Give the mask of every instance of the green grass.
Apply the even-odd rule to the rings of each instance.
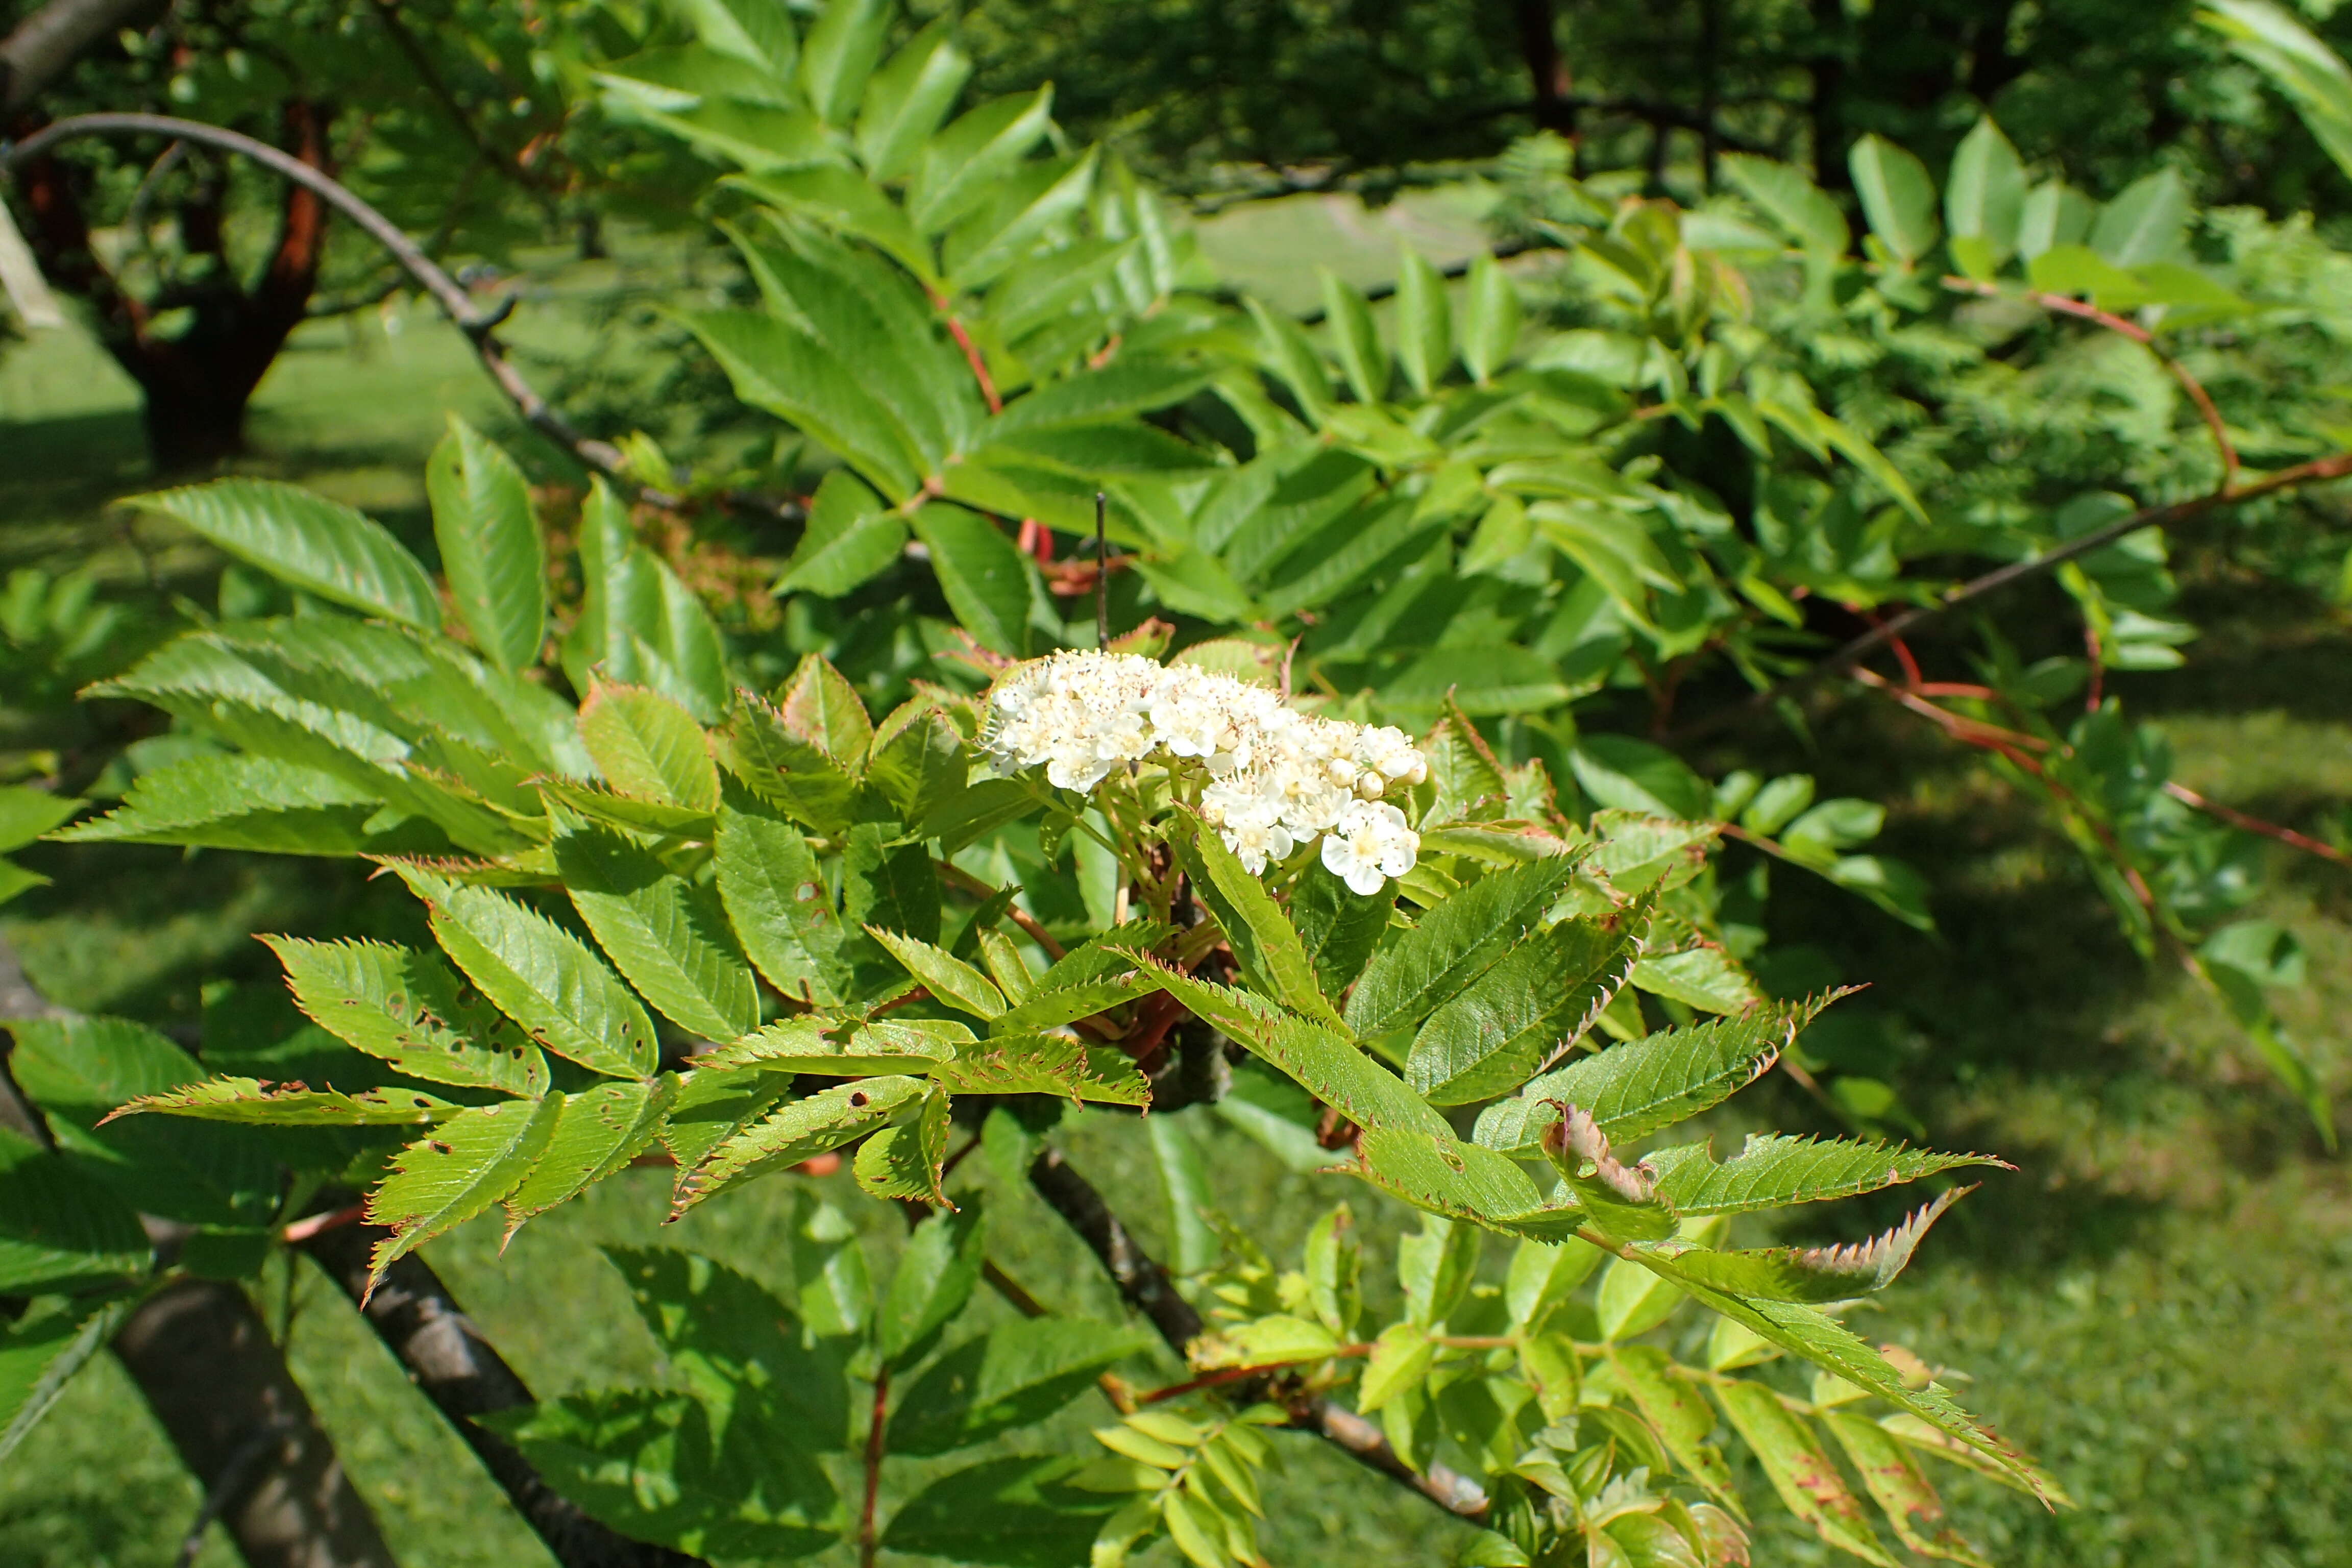
[[[1954,1212],[1864,1328],[1967,1374],[1966,1400],[2048,1463],[2083,1506],[2053,1517],[2017,1495],[1944,1474],[1959,1522],[2009,1568],[2322,1568],[2351,1563],[2352,1184],[2211,1002],[2183,977],[2136,960],[2063,846],[1932,733],[1893,714],[1850,706],[1823,724],[1819,753],[1786,759],[1822,774],[1823,793],[1894,794],[1889,847],[1929,871],[1943,934],[1926,939],[1793,872],[1774,883],[1775,935],[1816,945],[1872,990],[1842,1009],[1938,1144],[1990,1150],[2015,1161]],[[25,858],[58,879],[0,913],[35,982],[66,1005],[189,1022],[205,980],[269,975],[255,930],[401,931],[411,910],[340,867],[223,855],[49,849]],[[777,1280],[790,1179],[753,1185],[663,1231],[660,1175],[638,1172],[528,1227],[501,1259],[494,1226],[470,1226],[427,1249],[488,1334],[544,1394],[660,1373],[596,1243],[616,1239],[699,1247]],[[2212,629],[2181,675],[2132,683],[2128,700],[2159,714],[2189,784],[2229,803],[2321,833],[2352,791],[2352,646],[2341,617],[2311,602],[2213,599],[2196,607]],[[396,336],[373,322],[310,328],[261,390],[253,462],[419,526],[420,464],[447,407],[497,426],[502,410],[459,340],[415,312]],[[324,1279],[297,1269],[292,1363],[405,1563],[451,1568],[546,1563],[469,1457]],[[130,390],[85,342],[51,336],[0,363],[0,566],[93,560],[132,582],[161,549],[167,583],[202,592],[212,564],[161,538],[127,540],[102,503],[146,484]],[[168,1562],[199,1500],[126,1378],[101,1362],[0,1474],[0,1568],[70,1568]],[[1388,1568],[1447,1561],[1460,1527],[1308,1439],[1291,1439],[1266,1545],[1270,1562]],[[2352,1014],[2352,872],[2278,850],[2278,888],[2256,911],[2290,924],[2311,952],[2311,985],[2284,1014],[2340,1096],[2352,1085],[2339,1020]],[[1308,198],[1223,220],[1208,237],[1221,266],[1280,280],[1311,304],[1302,254],[1363,283],[1383,279],[1399,210],[1370,217]],[[1329,1201],[1373,1202],[1342,1179],[1292,1177],[1209,1121],[1218,1200],[1285,1258]],[[1048,1301],[1112,1310],[1097,1269],[1048,1213],[1022,1189],[991,1194],[991,1252]],[[1130,1125],[1092,1114],[1070,1134],[1075,1158],[1157,1244],[1164,1202]],[[526,342],[632,365],[629,342],[597,338],[581,313],[560,304],[523,321]],[[1829,1128],[1792,1087],[1771,1079],[1723,1122]],[[1790,1526],[1765,1526],[1759,1563],[1827,1563],[1830,1554]],[[1889,1205],[1853,1204],[1818,1223],[1842,1238],[1885,1219]],[[1104,1410],[1083,1402],[1054,1428],[1070,1442]],[[869,1211],[877,1262],[898,1244],[888,1215]],[[1436,228],[1467,218],[1406,202],[1402,214]],[[273,1268],[263,1305],[274,1319],[283,1281]],[[233,1561],[216,1530],[201,1563]]]

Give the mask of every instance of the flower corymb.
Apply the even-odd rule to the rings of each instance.
[[[1420,842],[1402,812],[1381,796],[1427,777],[1427,761],[1402,731],[1304,714],[1286,706],[1276,692],[1221,673],[1129,655],[1067,651],[1014,668],[991,692],[984,744],[1003,772],[1042,764],[1054,786],[1087,793],[1124,763],[1151,762],[1173,770],[1197,767],[1205,779],[1198,798],[1202,816],[1254,875],[1320,838],[1322,863],[1360,895],[1375,894],[1387,878],[1405,875],[1415,862]]]

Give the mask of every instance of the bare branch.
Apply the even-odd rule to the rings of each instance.
[[[487,314],[478,310],[464,289],[383,214],[332,178],[276,147],[222,127],[164,116],[139,113],[104,113],[71,117],[56,122],[0,153],[0,172],[14,171],[68,140],[89,135],[154,134],[240,153],[315,194],[383,246],[472,342],[483,365],[527,424],[573,454],[588,468],[614,476],[621,475],[625,460],[616,447],[582,435],[535,390],[513,366],[494,332],[512,303]]]

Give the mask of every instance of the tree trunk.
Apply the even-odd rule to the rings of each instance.
[[[1569,70],[1559,48],[1552,0],[1516,0],[1516,18],[1521,51],[1529,73],[1534,121],[1538,130],[1554,132],[1573,141],[1575,132],[1574,108],[1570,100],[1571,85]]]
[[[148,1298],[118,1332],[113,1347],[207,1497],[195,1533],[217,1517],[251,1568],[398,1568],[372,1514],[344,1474],[337,1456],[244,1291],[231,1283],[185,1279]]]
[[[327,206],[316,194],[289,183],[282,198],[277,238],[269,260],[249,289],[221,267],[200,281],[162,290],[150,301],[123,289],[101,263],[91,245],[87,216],[66,166],[47,156],[23,171],[23,189],[34,222],[29,240],[52,284],[91,302],[101,342],[142,388],[151,458],[160,470],[206,468],[242,450],[245,414],[254,392],[294,329],[304,321],[324,255]],[[329,110],[305,100],[291,100],[281,108],[283,141],[289,152],[323,172],[329,167]],[[181,210],[183,238],[192,251],[219,251],[217,205],[200,196]],[[154,331],[157,319],[184,308],[189,318],[184,329],[166,338]]]

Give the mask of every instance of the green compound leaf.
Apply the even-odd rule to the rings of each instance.
[[[153,1250],[134,1210],[101,1185],[81,1178],[66,1159],[4,1129],[0,1129],[0,1290],[15,1296],[37,1296],[51,1290],[84,1288],[144,1274],[151,1265]]]
[[[544,1093],[549,1083],[544,1057],[520,1028],[498,1012],[435,954],[368,941],[317,942],[285,937],[264,937],[284,965],[297,1001],[310,1019],[357,1049],[388,1061],[403,1073],[432,1082],[487,1089],[526,1098]]]
[[[1502,1154],[1455,1140],[1446,1131],[1385,1128],[1366,1130],[1359,1140],[1359,1159],[1344,1170],[1423,1210],[1508,1235],[1546,1242],[1560,1242],[1573,1237],[1587,1216],[1583,1208],[1550,1205],[1526,1170]]]
[[[718,892],[735,932],[760,973],[782,994],[812,1005],[836,1005],[843,1000],[838,953],[845,934],[831,890],[804,837],[778,810],[735,789],[719,809],[715,851]]]
[[[1729,1422],[1758,1458],[1784,1505],[1831,1545],[1881,1568],[1897,1568],[1875,1537],[1862,1509],[1809,1426],[1769,1389],[1750,1382],[1733,1380],[1717,1385],[1717,1396]]]
[[[365,826],[383,806],[381,796],[329,773],[269,756],[196,755],[136,777],[120,807],[106,816],[73,825],[51,835],[56,841],[160,844],[286,854],[343,856],[400,847]]]
[[[877,1315],[877,1346],[892,1365],[908,1364],[926,1349],[932,1335],[962,1309],[982,1276],[986,1236],[977,1194],[968,1196],[961,1209],[935,1211],[914,1227]]]
[[[70,1379],[92,1358],[103,1352],[131,1307],[128,1300],[119,1298],[102,1300],[69,1300],[45,1311],[37,1307],[0,1333],[0,1462],[5,1462],[55,1405]]]
[[[937,1479],[898,1509],[883,1537],[886,1545],[898,1552],[1004,1568],[1064,1568],[1087,1561],[1103,1521],[1127,1501],[1123,1494],[1108,1494],[1078,1485],[1088,1462],[1073,1455],[1049,1458],[1014,1457],[990,1459]]]
[[[673,1207],[683,1200],[687,1184],[710,1152],[749,1128],[790,1094],[790,1081],[779,1074],[696,1070],[681,1074],[681,1087],[658,1135],[671,1153],[677,1173],[673,1189]]]
[[[1646,1345],[1612,1345],[1608,1354],[1620,1381],[1679,1466],[1712,1497],[1738,1512],[1731,1474],[1719,1451],[1707,1439],[1715,1426],[1715,1417],[1696,1383],[1675,1373],[1674,1363],[1664,1351]]]
[[[332,1089],[312,1090],[299,1084],[275,1085],[244,1077],[223,1077],[131,1100],[112,1114],[118,1117],[153,1111],[199,1119],[261,1125],[426,1125],[455,1114],[463,1108],[416,1089],[393,1086],[345,1094]]]
[[[1947,1524],[1941,1500],[1903,1444],[1880,1425],[1846,1411],[1825,1411],[1821,1418],[1835,1437],[1904,1545],[1923,1555],[1962,1563],[1974,1568],[1991,1568],[1987,1560]]]
[[[1555,857],[1486,876],[1429,911],[1418,926],[1373,958],[1358,981],[1346,1009],[1347,1022],[1360,1037],[1373,1038],[1423,1021],[1437,1005],[1464,991],[1538,927],[1545,912],[1565,892],[1580,863],[1573,857]]]
[[[511,458],[454,413],[448,416],[448,432],[432,453],[425,477],[436,543],[453,602],[478,646],[497,667],[510,673],[536,664],[545,633],[547,570],[544,542],[531,505],[528,483]]]
[[[422,564],[388,530],[356,510],[287,483],[262,479],[236,479],[128,498],[120,504],[168,516],[190,528],[223,551],[298,588],[367,615],[379,615],[431,631],[439,628],[442,617],[439,600]]]
[[[1298,934],[1259,878],[1249,873],[1215,832],[1195,819],[1192,836],[1181,843],[1197,892],[1226,935],[1244,973],[1255,988],[1296,1012],[1336,1026],[1342,1020],[1318,986],[1314,966]]]
[[[1044,1420],[1089,1391],[1101,1373],[1129,1357],[1147,1351],[1153,1341],[1131,1328],[1083,1318],[1045,1318],[1003,1324],[942,1354],[908,1386],[888,1425],[890,1452],[911,1455],[935,1455],[982,1442],[1013,1429]]]
[[[1529,1081],[1516,1098],[1492,1105],[1480,1114],[1474,1137],[1486,1147],[1512,1152],[1532,1151],[1559,1117],[1556,1101],[1581,1106],[1612,1141],[1632,1139],[1686,1119],[1722,1101],[1768,1070],[1797,1034],[1834,995],[1804,1002],[1768,1006],[1744,1017],[1715,1020],[1694,1028],[1667,1030],[1603,1050]]]
[[[914,514],[915,531],[929,552],[932,568],[959,623],[986,648],[1011,657],[1024,657],[1028,651],[1032,567],[1013,542],[983,516],[956,506],[936,501]]]
[[[429,907],[432,931],[446,952],[485,994],[544,1047],[594,1071],[615,1077],[649,1078],[659,1058],[654,1026],[643,1006],[589,945],[538,912],[492,889],[448,881],[415,867],[394,863],[392,868]]]
[[[865,931],[886,948],[939,1003],[982,1019],[996,1019],[1007,1010],[1004,996],[993,982],[969,964],[929,942],[868,925]]]
[[[853,684],[820,654],[805,655],[786,685],[778,692],[776,712],[788,733],[816,748],[839,766],[855,774],[862,772],[875,736],[871,721]]]
[[[2006,1162],[1978,1154],[1951,1154],[1868,1142],[1750,1134],[1740,1152],[1728,1162],[1716,1163],[1706,1142],[1653,1152],[1643,1161],[1656,1172],[1658,1192],[1682,1215],[1731,1214],[1851,1196],[1960,1167],[1981,1166],[2012,1169]]]
[[[716,892],[670,871],[649,850],[612,831],[585,826],[561,832],[553,843],[556,865],[574,905],[604,951],[642,994],[681,1028],[709,1040],[732,1040],[759,1024],[759,1004],[750,967],[737,946]]]
[[[550,1140],[528,1176],[504,1200],[509,1217],[505,1236],[509,1239],[526,1221],[572,1198],[616,1172],[653,1142],[679,1089],[678,1078],[667,1074],[653,1082],[610,1082],[566,1098]]]
[[[1639,956],[1651,905],[1646,901],[1606,918],[1571,918],[1514,947],[1470,987],[1435,1008],[1414,1038],[1406,1064],[1408,1082],[1437,1105],[1466,1103],[1507,1093],[1580,1039],[1622,987]]]
[[[950,1129],[948,1095],[935,1083],[925,1095],[914,1122],[882,1128],[858,1148],[854,1163],[854,1175],[859,1187],[874,1198],[942,1205],[946,1202],[941,1184]]]
[[[707,817],[719,805],[719,778],[700,726],[682,706],[659,693],[640,687],[598,684],[581,708],[578,721],[582,739],[606,782],[619,794]]]
[[[846,468],[836,468],[822,481],[810,505],[808,523],[800,542],[775,587],[775,593],[808,592],[825,597],[842,597],[897,563],[909,537],[905,520]]]
[[[1288,1015],[1253,993],[1214,984],[1179,973],[1143,953],[1129,953],[1129,960],[1159,978],[1161,986],[1196,1014],[1362,1128],[1396,1128],[1442,1135],[1449,1131],[1443,1120],[1402,1082],[1338,1032]]]
[[[538,1100],[514,1100],[460,1111],[394,1157],[391,1174],[370,1194],[365,1206],[368,1222],[388,1227],[393,1233],[377,1243],[372,1257],[370,1289],[394,1260],[491,1206],[520,1185],[550,1143],[567,1099],[558,1091]]]
[[[682,1181],[673,1216],[754,1175],[799,1163],[815,1154],[830,1152],[879,1127],[931,1091],[920,1079],[900,1076],[862,1079],[793,1100],[762,1120],[733,1131],[709,1150]]]
[[[850,823],[850,805],[856,781],[828,752],[793,731],[781,710],[748,692],[738,691],[731,720],[722,737],[729,766],[751,792],[812,830],[829,835],[845,831]]]
[[[1644,1264],[1665,1263],[1656,1270],[1682,1286],[1695,1283],[1750,1300],[1828,1303],[1884,1289],[1903,1270],[1927,1230],[1967,1189],[1944,1192],[1901,1224],[1866,1243],[1822,1247],[1782,1247],[1721,1252],[1669,1242],[1635,1243],[1633,1252]]]
[[[936,1063],[954,1059],[971,1038],[969,1029],[942,1020],[922,1020],[908,1023],[882,1021],[856,1025],[805,1016],[774,1021],[721,1048],[694,1058],[697,1070],[742,1068],[844,1078],[927,1071]]]

